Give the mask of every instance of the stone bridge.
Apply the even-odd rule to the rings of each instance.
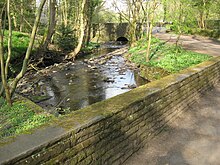
[[[92,32],[91,37],[93,42],[99,42],[116,41],[129,41],[130,39],[129,31],[130,29],[129,23],[106,23],[102,24],[93,24]],[[165,23],[157,22],[153,30],[153,33],[156,33],[160,31],[164,31],[167,29],[165,28],[161,28],[168,23]],[[137,25],[137,30],[141,30],[141,25],[139,22]]]
[[[92,41],[98,42],[115,41],[119,40],[120,41],[129,40],[129,24],[127,23],[106,23],[104,24],[93,24],[92,36]]]

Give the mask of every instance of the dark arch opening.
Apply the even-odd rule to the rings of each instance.
[[[119,44],[124,45],[128,43],[128,39],[125,37],[118,37],[120,38],[116,38],[118,39],[116,40]]]

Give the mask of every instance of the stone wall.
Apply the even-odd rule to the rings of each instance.
[[[93,24],[92,35],[92,41],[97,42],[102,42],[115,41],[120,37],[126,37],[129,41],[129,24],[127,23],[107,23],[103,24]]]
[[[184,70],[179,73],[165,77],[160,80],[142,86],[124,94],[115,97],[92,105],[88,107],[72,113],[70,115],[55,122],[51,125],[36,131],[31,135],[25,135],[13,142],[7,144],[0,147],[0,164],[45,164],[75,164],[88,165],[92,164],[97,165],[102,165],[107,164],[112,165],[121,164],[129,157],[162,131],[169,128],[168,123],[172,121],[178,115],[183,111],[190,110],[189,107],[202,92],[213,87],[213,85],[219,81],[220,75],[220,58],[215,58],[191,68]],[[22,149],[18,147],[23,145]],[[6,154],[10,152],[11,155]]]

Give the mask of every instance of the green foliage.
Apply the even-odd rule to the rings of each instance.
[[[138,41],[137,40],[136,46],[133,47],[129,49],[129,54],[131,54],[130,59],[133,62],[137,64],[144,65],[146,65],[146,53],[147,45],[147,41],[146,39],[142,39]],[[164,47],[164,42],[161,42],[158,38],[154,38],[154,36],[151,41],[151,48],[150,59],[155,58],[163,51]]]
[[[23,57],[25,53],[29,43],[30,37],[29,35],[24,33],[13,31],[12,34],[12,55],[11,59],[12,61],[14,60],[23,58]],[[9,31],[5,30],[4,35],[4,50],[7,54],[8,37],[8,32]]]
[[[198,29],[195,33],[195,34],[199,34],[199,35],[213,38],[220,38],[220,29],[211,30],[207,29]]]
[[[86,45],[84,45],[84,46],[81,50],[81,51],[86,52],[90,52],[99,47],[101,45],[99,44],[94,42],[90,42]]]
[[[157,39],[153,38],[152,46],[151,51],[151,58],[150,62],[147,63],[145,58],[146,52],[146,48],[147,42],[143,41],[145,40],[140,40],[135,47],[131,48],[129,51],[130,55],[129,59],[133,62],[139,65],[146,65],[148,66],[161,68],[169,72],[174,73],[186,68],[190,67],[190,66],[198,64],[211,58],[210,56],[189,51],[184,50],[180,47],[177,47],[173,45],[169,45]]]
[[[74,33],[73,29],[69,26],[67,26],[65,27],[63,23],[58,29],[57,35],[55,37],[55,41],[59,47],[61,49],[65,51],[69,51],[74,49],[76,47],[77,43],[77,38],[74,34]]]
[[[177,52],[175,47],[174,47],[170,49],[170,50],[164,57],[159,60],[154,60],[150,61],[149,64],[151,66],[156,66],[162,68],[167,71],[173,73],[177,72],[181,70],[197,64],[198,64],[211,58],[210,56],[197,53],[180,49]]]
[[[27,34],[15,31],[13,31],[12,34],[12,48],[11,61],[11,65],[9,66],[10,70],[9,76],[10,76],[16,73],[20,70],[23,60],[23,58],[26,52],[26,50],[28,46],[30,40],[30,36]],[[4,32],[4,41],[3,45],[4,47],[5,59],[7,58],[8,46],[8,33],[9,33],[6,29]]]
[[[24,103],[19,101],[14,103],[12,107],[10,107],[6,104],[2,98],[0,98],[0,139],[11,136],[14,136],[31,130],[32,129],[42,125],[49,121],[52,117],[52,116],[42,112],[34,112],[32,108],[30,108]]]

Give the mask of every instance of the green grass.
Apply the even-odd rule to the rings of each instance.
[[[194,65],[198,64],[211,58],[211,56],[203,54],[193,52],[184,50],[180,47],[176,47],[175,45],[165,44],[167,43],[163,42],[156,38],[153,38],[152,41],[151,53],[150,55],[151,59],[150,62],[146,62],[146,50],[147,44],[146,40],[141,40],[137,42],[136,46],[130,48],[129,53],[130,54],[129,59],[133,62],[139,65],[144,65],[152,67],[158,67],[163,69],[168,72],[173,73],[179,72],[179,71]]]
[[[26,50],[28,46],[30,39],[29,35],[24,33],[13,31],[12,36],[12,51],[10,63],[10,67],[9,65],[10,71],[9,76],[11,77],[15,76],[15,74],[19,72],[21,68],[24,56],[25,56]],[[6,29],[4,32],[4,41],[3,45],[4,47],[5,59],[7,58],[8,46],[8,32]]]
[[[0,99],[0,139],[7,138],[5,137],[15,136],[19,134],[25,133],[48,122],[52,119],[52,115],[45,113],[38,107],[27,101],[18,101],[14,102],[13,106],[9,107],[1,97]]]
[[[23,57],[25,53],[29,43],[30,39],[29,35],[27,34],[26,34],[19,32],[13,31],[12,34],[12,55],[11,59],[12,61],[18,59],[16,58],[20,58]],[[4,32],[4,48],[5,52],[7,52],[8,38],[8,32],[6,29]]]

